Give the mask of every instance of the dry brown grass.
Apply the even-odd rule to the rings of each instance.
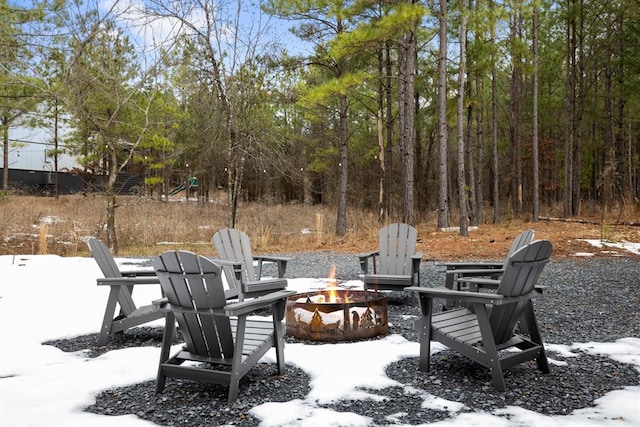
[[[548,221],[531,222],[510,220],[497,225],[484,224],[464,238],[456,232],[436,232],[436,220],[433,216],[422,218],[418,224],[419,248],[428,259],[501,259],[507,251],[513,238],[525,228],[535,228],[537,238],[548,238],[554,245],[554,256],[568,256],[577,252],[596,252],[595,248],[580,239],[601,239],[640,242],[640,227],[613,225],[617,222],[640,221],[640,210],[635,206],[622,214],[614,212],[607,215],[604,226],[596,213],[583,218],[591,223]],[[0,201],[0,254],[26,254],[47,253],[68,256],[87,256],[88,252],[85,242],[89,235],[105,239],[106,207],[104,198],[98,195],[76,196],[63,196],[58,199],[26,196],[12,196]],[[375,215],[354,210],[348,212],[349,230],[346,236],[338,237],[334,236],[335,212],[326,206],[305,206],[300,204],[272,205],[253,203],[240,205],[237,228],[249,234],[255,253],[272,253],[331,250],[352,253],[374,249],[377,245],[377,233],[380,228]],[[213,202],[205,204],[175,201],[165,202],[135,197],[120,197],[116,221],[121,255],[153,255],[168,249],[186,249],[205,254],[215,254],[210,240],[215,231],[226,226],[228,218],[224,195]],[[607,256],[604,250],[600,255]]]

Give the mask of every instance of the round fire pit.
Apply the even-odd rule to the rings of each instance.
[[[324,290],[301,293],[289,297],[286,306],[286,334],[301,339],[324,341],[335,341],[364,339],[386,334],[388,330],[388,299],[386,295],[377,292],[337,289]]]

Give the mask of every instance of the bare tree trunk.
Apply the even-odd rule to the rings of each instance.
[[[585,100],[584,77],[585,72],[584,53],[584,7],[583,0],[578,0],[579,4],[577,31],[577,44],[576,48],[578,56],[577,63],[577,82],[574,78],[574,83],[577,87],[575,98],[576,102],[574,103],[575,113],[574,119],[575,123],[575,136],[573,153],[572,182],[571,202],[572,216],[576,216],[580,214],[581,202],[581,182],[582,160],[582,148],[583,138],[582,127],[585,105]]]
[[[393,105],[392,80],[393,65],[391,55],[391,42],[387,41],[385,45],[385,57],[386,79],[385,87],[386,107],[386,134],[385,155],[384,159],[385,167],[385,200],[386,218],[391,218],[394,214],[392,202],[393,166],[393,140],[394,122]]]
[[[3,133],[3,188],[2,188],[5,193],[8,191],[9,171],[9,126],[3,122],[3,127],[2,125]]]
[[[619,89],[616,91],[617,103],[616,132],[615,136],[616,144],[617,163],[616,167],[619,175],[619,194],[621,201],[629,192],[630,188],[627,188],[628,176],[630,172],[626,169],[625,154],[625,111],[626,99]],[[618,67],[616,75],[616,80],[618,88],[622,88],[626,85],[625,78],[625,65],[624,61],[618,61]],[[615,26],[617,34],[624,34],[625,30],[624,26],[625,18],[624,16],[625,12],[621,11],[616,20]],[[623,53],[627,48],[625,38],[621,37],[616,50]]]
[[[469,224],[473,226],[478,226],[477,213],[476,184],[476,177],[474,155],[473,120],[474,110],[473,105],[477,103],[468,102],[468,106],[466,109],[467,115],[465,137],[465,150],[467,173],[467,177],[468,189],[467,193],[469,210],[468,209]],[[470,76],[468,74],[465,89],[469,100],[472,96],[472,85]]]
[[[532,26],[533,26],[532,33],[533,52],[532,101],[532,134],[533,144],[532,148],[533,164],[533,198],[532,202],[533,208],[533,221],[537,223],[539,215],[539,155],[538,132],[538,82],[539,62],[538,39],[538,7],[534,5]]]
[[[573,179],[574,175],[573,170],[574,163],[573,159],[574,147],[575,113],[575,61],[576,39],[576,27],[575,16],[571,15],[567,24],[567,57],[566,100],[565,104],[567,119],[565,131],[565,170],[563,195],[564,201],[563,208],[564,217],[572,216],[573,209],[572,198]],[[575,1],[571,0],[571,5]]]
[[[403,36],[403,42],[399,47],[398,67],[399,71],[399,108],[400,138],[402,161],[402,222],[415,226],[414,187],[414,161],[415,157],[414,140],[414,128],[415,108],[414,104],[415,54],[415,34],[412,29],[408,29]]]
[[[607,53],[604,75],[604,91],[605,135],[604,157],[601,187],[602,205],[603,213],[612,207],[616,185],[616,178],[618,171],[616,170],[615,151],[613,111],[613,106],[614,100],[613,91],[612,60],[611,53]],[[607,38],[610,38],[609,26],[607,26]]]
[[[491,44],[493,47],[491,50],[491,62],[492,66],[491,73],[492,127],[492,181],[493,219],[494,224],[500,223],[501,219],[500,210],[499,179],[498,137],[498,110],[497,79],[496,51],[495,50],[496,33],[495,24],[491,28]],[[490,0],[490,6],[492,13],[495,5],[494,0]]]
[[[476,73],[476,90],[478,101],[476,111],[477,121],[476,142],[477,164],[475,177],[476,201],[476,223],[480,224],[484,222],[484,215],[483,168],[485,155],[484,148],[484,103],[482,94],[483,92],[483,84],[484,80],[480,73]]]
[[[384,129],[384,96],[385,92],[384,88],[383,71],[384,73],[383,54],[384,50],[378,50],[378,74],[379,78],[378,89],[377,125],[379,154],[379,187],[378,210],[378,221],[380,225],[384,224],[386,220],[385,197],[385,180],[386,176],[385,165],[385,152]]]
[[[110,150],[108,160],[109,161],[108,168],[108,174],[105,190],[107,201],[107,239],[107,244],[113,254],[118,254],[118,240],[115,226],[116,222],[115,220],[117,207],[116,184],[118,173],[118,163],[117,154],[115,148],[110,145]]]
[[[447,104],[446,66],[447,54],[447,0],[440,0],[439,21],[439,45],[438,68],[438,129],[439,163],[439,181],[438,204],[438,228],[445,228],[449,226],[448,216],[449,214],[448,181],[448,168],[447,164],[448,150],[448,127],[446,114]]]
[[[460,44],[459,59],[458,82],[457,113],[457,133],[458,151],[457,155],[458,173],[459,219],[459,234],[463,236],[468,236],[467,196],[465,166],[465,144],[464,135],[465,131],[464,122],[464,100],[466,69],[466,27],[467,17],[465,0],[460,5],[461,18],[460,29]]]
[[[516,217],[520,217],[522,213],[523,196],[522,179],[522,141],[521,118],[522,78],[521,54],[519,53],[518,47],[514,47],[512,54],[511,101],[512,143],[511,146],[512,150],[511,157],[514,170],[512,177],[512,191],[514,212]],[[522,12],[518,9],[513,12],[511,24],[511,33],[512,41],[517,44],[522,38]]]
[[[345,235],[347,230],[347,201],[348,179],[348,125],[347,120],[348,104],[348,100],[346,96],[342,96],[340,100],[340,130],[339,153],[340,157],[339,172],[339,192],[336,227],[336,235],[341,236]]]

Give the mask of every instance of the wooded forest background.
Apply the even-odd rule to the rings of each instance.
[[[161,197],[192,177],[198,178],[198,198],[204,202],[218,187],[227,190],[230,227],[235,225],[240,201],[323,203],[336,207],[336,235],[347,233],[347,206],[375,212],[382,224],[394,219],[413,224],[428,212],[437,212],[438,227],[459,226],[463,236],[470,225],[526,216],[536,221],[541,211],[561,207],[563,217],[578,216],[585,201],[604,211],[622,205],[639,205],[640,189],[640,2],[633,0],[500,1],[448,0],[267,0],[260,2],[201,0],[88,1],[68,0],[18,1],[0,0],[0,113],[4,156],[3,191],[8,189],[8,152],[12,149],[11,130],[20,125],[51,128],[54,162],[61,150],[79,157],[83,166],[74,171],[90,181],[92,176],[105,176],[110,247],[117,248],[115,221],[118,173],[145,175],[144,195]]]

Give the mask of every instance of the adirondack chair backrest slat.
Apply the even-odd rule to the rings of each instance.
[[[394,223],[382,228],[379,232],[379,273],[393,275],[410,275],[412,267],[410,257],[414,254],[417,241],[417,230],[412,226],[402,223]]]
[[[189,312],[174,311],[180,329],[183,333],[187,351],[204,356],[218,358],[228,358],[233,357],[233,337],[229,318],[224,316],[213,316],[200,313],[195,310],[207,311],[223,307],[226,303],[224,286],[221,275],[222,269],[209,260],[186,250],[176,252],[165,252],[154,260],[154,267],[157,272],[160,283],[170,304],[174,306],[193,311]]]
[[[244,267],[242,271],[242,283],[257,281],[256,273],[253,264],[253,258],[250,244],[250,240],[247,234],[232,228],[225,228],[214,234],[213,241],[219,258],[223,260],[235,262],[240,262],[244,263]]]
[[[552,246],[549,241],[541,240],[529,244],[517,250],[508,260],[497,293],[506,296],[516,297],[527,294],[533,290],[544,267],[551,256]],[[490,316],[490,321],[496,344],[500,344],[509,340],[513,335],[514,330],[527,301],[522,300],[515,303],[502,305],[493,307]]]
[[[113,257],[108,248],[101,240],[94,238],[90,238],[88,241],[88,246],[93,257],[106,278],[114,278],[123,277]]]
[[[535,234],[534,230],[528,229],[518,235],[514,240],[505,258],[504,265],[505,267],[511,255],[513,255],[517,250],[533,241]]]
[[[105,278],[119,278],[123,277],[108,247],[100,240],[96,238],[91,238],[87,241],[92,256],[98,265]],[[122,286],[119,293],[118,302],[123,313],[127,316],[131,315],[137,308],[132,296],[132,292],[133,290],[131,286]]]

